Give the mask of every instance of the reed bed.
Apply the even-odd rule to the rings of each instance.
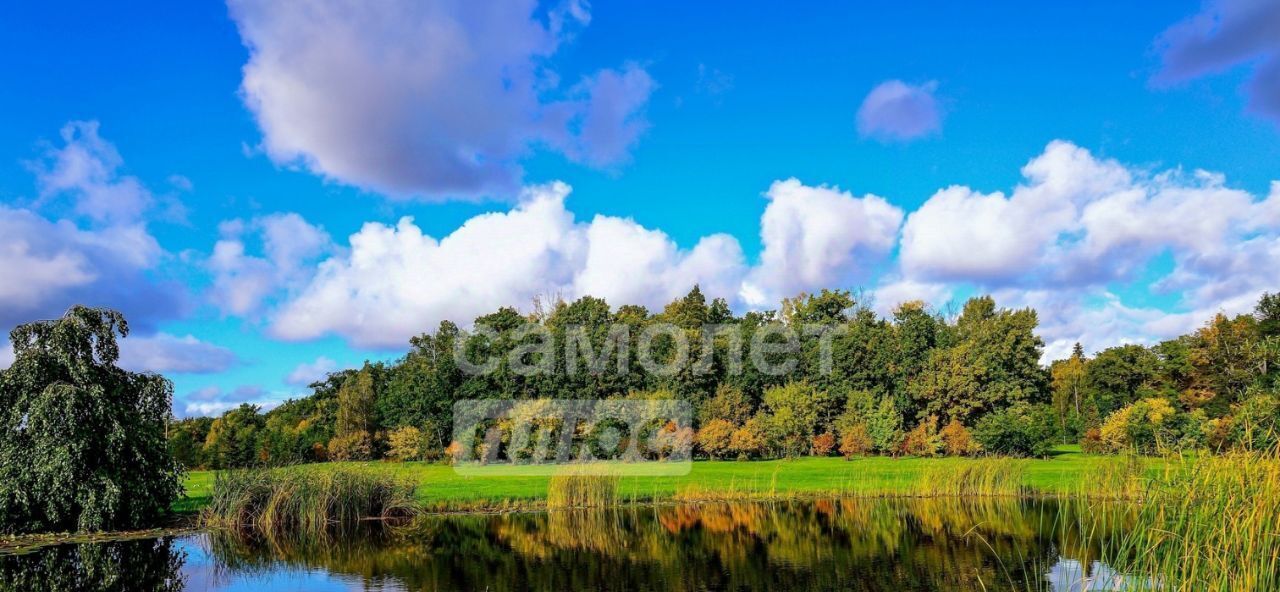
[[[546,501],[547,509],[602,507],[619,505],[621,501],[619,490],[620,477],[616,475],[601,475],[568,473],[554,476],[549,481]]]
[[[1104,543],[1104,557],[1114,567],[1137,578],[1130,588],[1190,591],[1280,590],[1280,460],[1274,454],[1234,453],[1223,456],[1208,456],[1171,464],[1142,488],[1143,498],[1130,512],[1096,512],[1089,527]]]
[[[1156,484],[1155,473],[1148,474],[1148,463],[1146,458],[1131,452],[1107,459],[1083,474],[1075,487],[1072,497],[1087,499],[1114,500],[1136,502],[1146,499],[1150,493],[1150,488]],[[1184,465],[1187,461],[1179,457],[1167,457],[1162,465],[1167,469],[1173,465]]]
[[[414,484],[387,476],[348,468],[320,471],[297,468],[280,469],[251,469],[220,472],[215,479],[210,504],[201,514],[201,522],[207,526],[237,529],[251,529],[266,533],[318,533],[337,526],[349,525],[362,520],[409,516],[417,511],[414,502]]]
[[[962,462],[951,465],[941,465],[925,472],[916,488],[915,494],[930,497],[980,497],[1025,496],[1034,493],[1025,483],[1026,461],[1008,458],[990,458]]]

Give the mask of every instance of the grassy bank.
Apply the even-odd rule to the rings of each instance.
[[[853,459],[808,457],[788,460],[756,461],[694,461],[690,473],[680,476],[625,476],[618,479],[616,495],[623,500],[642,500],[711,497],[749,497],[918,494],[920,483],[930,475],[960,471],[974,461],[952,458],[896,458],[870,457]],[[541,475],[464,476],[443,464],[374,462],[370,463],[329,463],[306,466],[303,470],[330,471],[350,467],[414,483],[416,501],[429,510],[493,509],[539,506],[545,502],[552,477]],[[1050,458],[1019,461],[1021,485],[1036,491],[1052,494],[1076,493],[1115,457],[1083,455],[1074,447],[1062,447]],[[209,504],[214,482],[213,472],[195,471],[189,474],[186,483],[188,497],[175,504],[176,511],[195,513]],[[1159,461],[1150,461],[1154,470]]]

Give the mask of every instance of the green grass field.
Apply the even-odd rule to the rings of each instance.
[[[619,485],[622,499],[668,499],[678,494],[691,496],[774,495],[804,496],[908,493],[930,469],[967,462],[963,459],[945,458],[901,458],[869,457],[850,460],[833,457],[754,461],[696,461],[686,476],[625,476]],[[550,476],[541,475],[463,476],[446,464],[420,463],[369,462],[365,463],[331,463],[312,465],[314,471],[342,465],[359,467],[411,480],[417,484],[416,497],[425,507],[436,509],[462,509],[515,507],[536,504],[545,499]],[[1112,457],[1081,454],[1076,446],[1058,447],[1051,458],[1026,461],[1025,484],[1045,493],[1066,493],[1080,490],[1091,470]],[[214,480],[212,471],[192,471],[185,482],[187,496],[174,505],[176,511],[187,513],[197,511],[208,503]]]

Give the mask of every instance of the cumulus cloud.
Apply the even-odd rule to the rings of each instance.
[[[888,141],[907,141],[940,131],[943,113],[936,95],[937,83],[932,81],[919,85],[911,85],[899,80],[888,80],[878,85],[866,96],[858,110],[856,119],[858,132],[862,136]]]
[[[1049,356],[1066,351],[1078,339],[1091,348],[1170,337],[1190,330],[1219,310],[1236,314],[1249,311],[1262,291],[1277,289],[1274,271],[1280,263],[1280,183],[1273,183],[1269,195],[1259,196],[1227,186],[1224,176],[1200,170],[1151,172],[1101,158],[1068,142],[1055,141],[1023,168],[1024,182],[1007,195],[957,186],[941,190],[908,217],[902,232],[899,263],[905,281],[929,283],[965,283],[994,292],[1001,301],[1038,308]],[[1178,311],[1126,307],[1110,286],[1135,281],[1157,257],[1169,257],[1173,268],[1147,287],[1150,293],[1179,295]]]
[[[476,216],[440,240],[424,234],[411,218],[403,218],[394,226],[371,222],[349,238],[350,248],[322,262],[310,283],[277,311],[270,330],[284,339],[309,339],[330,333],[340,334],[359,346],[400,347],[410,335],[434,328],[442,319],[464,322],[502,306],[523,305],[539,294],[558,294],[568,297],[589,293],[616,304],[629,303],[659,306],[700,283],[711,295],[732,297],[744,268],[741,250],[735,239],[724,235],[707,236],[689,250],[682,250],[663,232],[643,228],[627,219],[602,216],[580,223],[563,205],[569,186],[559,183],[526,189],[519,204],[510,211]]]
[[[6,342],[0,345],[0,369],[8,368],[13,363],[15,355],[10,343]]]
[[[165,333],[159,333],[148,337],[129,337],[121,341],[119,366],[130,370],[163,373],[190,373],[194,374],[215,373],[225,371],[237,363],[237,356],[229,349],[202,341],[189,334],[185,336],[177,336]]]
[[[773,183],[766,195],[770,202],[761,218],[761,237],[762,249],[759,265],[752,271],[741,292],[742,300],[753,307],[772,306],[784,297],[792,296],[801,291],[823,287],[848,286],[866,277],[866,266],[880,258],[894,246],[903,216],[903,211],[874,194],[859,198],[837,188],[807,186],[793,178]]]
[[[1249,109],[1280,124],[1280,4],[1270,0],[1209,0],[1201,12],[1172,26],[1161,34],[1155,43],[1164,63],[1154,80],[1161,84],[1171,84],[1220,73],[1238,67],[1252,67],[1252,74],[1245,88]]]
[[[295,212],[258,217],[247,223],[241,220],[229,220],[220,225],[222,238],[216,242],[206,264],[215,279],[209,297],[219,309],[228,314],[245,315],[257,311],[264,298],[281,288],[288,287],[309,277],[310,267],[316,259],[333,249],[331,238],[323,228],[311,225]],[[260,244],[261,256],[250,254],[246,243],[251,237]]]
[[[546,146],[592,166],[608,166],[625,160],[633,143],[647,126],[642,111],[655,85],[644,69],[636,64],[589,74],[565,89],[550,64],[561,45],[590,20],[584,2],[568,2],[541,12],[535,0],[418,2],[407,0],[367,3],[327,0],[301,3],[254,0],[231,0],[229,10],[250,53],[242,81],[242,96],[263,131],[263,148],[275,162],[299,164],[330,179],[396,196],[469,197],[514,191],[521,178],[520,162],[535,146]]]
[[[705,237],[687,252],[682,252],[664,232],[645,228],[628,219],[597,215],[589,224],[579,228],[582,235],[582,259],[574,266],[572,283],[562,291],[570,294],[595,295],[617,304],[635,303],[650,306],[659,306],[682,294],[696,284],[700,284],[705,293],[730,298],[737,289],[745,266],[743,253],[736,239],[722,233]]]
[[[735,238],[721,234],[706,236],[687,249],[663,232],[621,217],[601,216],[579,221],[564,205],[570,188],[562,183],[528,187],[512,209],[476,216],[441,238],[429,236],[407,216],[393,225],[370,221],[339,246],[301,218],[292,220],[285,235],[297,238],[311,228],[320,239],[303,241],[300,248],[273,247],[265,221],[228,222],[225,237],[262,236],[262,255],[252,255],[267,277],[253,302],[265,302],[270,333],[286,340],[309,340],[333,334],[361,347],[402,347],[406,339],[447,319],[462,323],[502,306],[522,306],[543,295],[604,297],[613,305],[632,303],[658,308],[698,283],[710,297],[726,297],[735,308],[773,308],[781,298],[825,287],[854,287],[878,275],[873,304],[884,314],[906,300],[921,300],[938,308],[959,294],[991,292],[1004,304],[1039,308],[1050,356],[1082,340],[1090,350],[1130,341],[1145,342],[1186,332],[1217,311],[1247,312],[1262,290],[1276,290],[1274,270],[1280,257],[1280,181],[1264,197],[1231,187],[1220,174],[1196,170],[1153,171],[1102,158],[1066,141],[1054,141],[1022,168],[1023,181],[1009,192],[984,193],[966,186],[944,187],[908,216],[883,198],[788,180],[777,181],[766,191],[759,258],[750,261]],[[1174,308],[1132,307],[1119,296],[1139,288],[1132,282],[1152,275],[1157,259],[1162,269],[1147,294],[1179,296]],[[285,380],[294,385],[319,374],[331,361],[322,359],[298,367]],[[287,282],[273,279],[277,269],[292,269]],[[896,267],[887,259],[897,246]]]
[[[297,366],[285,377],[284,382],[292,386],[305,386],[322,379],[327,375],[340,369],[339,365],[336,361],[324,356],[319,356],[315,361],[308,363],[302,363]]]
[[[1080,226],[1081,206],[1104,195],[1125,196],[1134,183],[1131,173],[1117,162],[1097,160],[1086,150],[1067,142],[1055,141],[1050,143],[1042,154],[1021,169],[1026,183],[1019,185],[1009,197],[1000,192],[985,194],[965,186],[953,186],[939,191],[909,217],[903,230],[902,263],[909,274],[944,279],[970,279],[993,280],[1021,275],[1039,262],[1045,248],[1061,235]]]
[[[157,279],[156,268],[168,256],[150,233],[142,216],[154,201],[145,186],[135,178],[118,173],[123,161],[114,146],[99,136],[97,122],[73,122],[62,129],[62,146],[48,145],[41,159],[31,164],[40,193],[36,203],[29,208],[0,205],[0,278],[0,326],[7,328],[34,319],[58,317],[74,303],[111,307],[123,311],[142,334],[153,330],[156,322],[177,315],[185,302],[185,289],[178,284]],[[65,210],[67,217],[46,217],[44,209]]]
[[[1095,157],[1083,148],[1057,140],[1022,169],[1026,181],[1007,196],[999,192],[987,194],[960,185],[941,190],[907,218],[901,244],[901,264],[908,277],[941,280],[966,280],[995,285],[1012,283],[1079,286],[1131,279],[1153,256],[1171,250],[1182,272],[1202,276],[1229,267],[1249,239],[1260,231],[1274,231],[1280,224],[1280,191],[1260,200],[1247,192],[1227,187],[1223,176],[1200,171],[1187,174],[1179,170],[1151,174]]]
[[[761,222],[762,251],[758,264],[748,265],[737,239],[721,233],[704,237],[689,249],[682,249],[663,231],[646,228],[629,219],[603,216],[579,222],[563,204],[570,188],[562,183],[528,188],[511,211],[476,216],[440,240],[424,234],[408,217],[391,226],[371,222],[349,238],[350,247],[321,262],[312,281],[275,311],[271,331],[283,339],[309,339],[335,333],[360,346],[397,347],[413,334],[432,329],[443,319],[465,322],[502,306],[527,304],[537,295],[554,294],[569,298],[590,294],[616,305],[635,304],[658,308],[698,284],[709,297],[722,297],[741,307],[773,307],[781,297],[832,285],[852,285],[892,248],[903,212],[877,196],[857,197],[834,188],[806,186],[793,179],[775,183],[766,194],[769,200]]]

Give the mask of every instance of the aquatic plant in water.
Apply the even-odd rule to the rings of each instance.
[[[296,467],[280,469],[256,469],[225,471],[216,475],[210,504],[202,513],[201,522],[208,526],[276,532],[286,531],[317,532],[363,520],[410,516],[417,511],[413,499],[415,486],[410,482],[356,469],[318,470]]]

